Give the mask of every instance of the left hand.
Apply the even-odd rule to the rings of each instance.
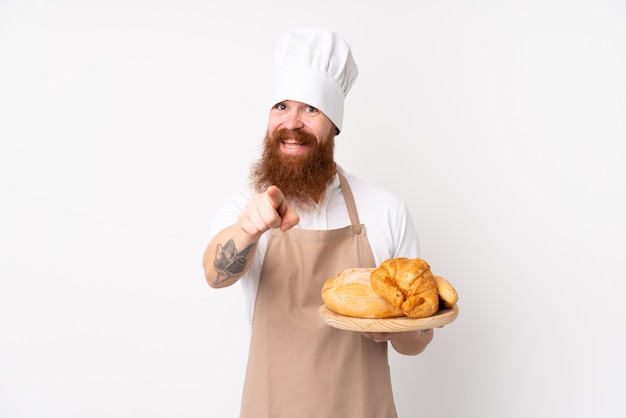
[[[362,335],[376,342],[381,342],[396,341],[400,342],[402,341],[406,342],[414,340],[416,336],[416,331],[407,331],[405,332],[362,332]]]
[[[402,354],[411,355],[416,355],[423,351],[433,338],[433,329],[429,329],[425,330],[398,332],[363,332],[362,335],[376,342],[391,342],[395,350]]]

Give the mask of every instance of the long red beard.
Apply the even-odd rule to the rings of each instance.
[[[336,173],[336,168],[334,160],[334,139],[333,132],[329,133],[329,137],[321,143],[312,135],[297,130],[293,131],[279,130],[273,136],[266,132],[262,157],[252,165],[250,173],[250,181],[253,188],[258,192],[263,192],[271,185],[277,186],[289,202],[301,211],[308,211],[314,209],[316,205],[320,203],[324,196],[327,188],[333,180]],[[310,147],[309,152],[299,155],[285,155],[280,148],[283,138],[294,137],[303,144]]]

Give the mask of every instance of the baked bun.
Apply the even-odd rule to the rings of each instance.
[[[458,301],[458,295],[454,287],[444,278],[440,276],[434,275],[435,283],[436,281],[437,289],[439,294],[440,304],[444,306],[444,308],[452,308]]]
[[[417,258],[393,258],[385,261],[377,268],[371,272],[371,285],[374,291],[395,307],[400,309],[407,317],[416,318],[424,318],[434,315],[439,309],[439,295],[436,282],[428,264],[424,260]]]
[[[349,268],[340,273],[337,277],[329,279],[324,284],[321,294],[323,301],[327,308],[341,315],[353,317],[366,318],[386,318],[404,316],[403,311],[398,307],[394,306],[374,291],[371,286],[370,277],[374,268]]]

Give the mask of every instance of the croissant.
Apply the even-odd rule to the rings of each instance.
[[[427,262],[418,258],[393,258],[385,261],[377,268],[372,271],[370,278],[372,289],[394,306],[400,309],[407,317],[416,318],[424,318],[434,315],[439,309],[439,294],[436,281]]]

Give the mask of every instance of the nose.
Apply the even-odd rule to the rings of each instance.
[[[294,109],[289,111],[289,112],[285,114],[285,118],[283,121],[283,127],[290,130],[294,130],[302,128],[304,125],[304,123],[300,116],[300,113],[296,110],[298,109]]]

